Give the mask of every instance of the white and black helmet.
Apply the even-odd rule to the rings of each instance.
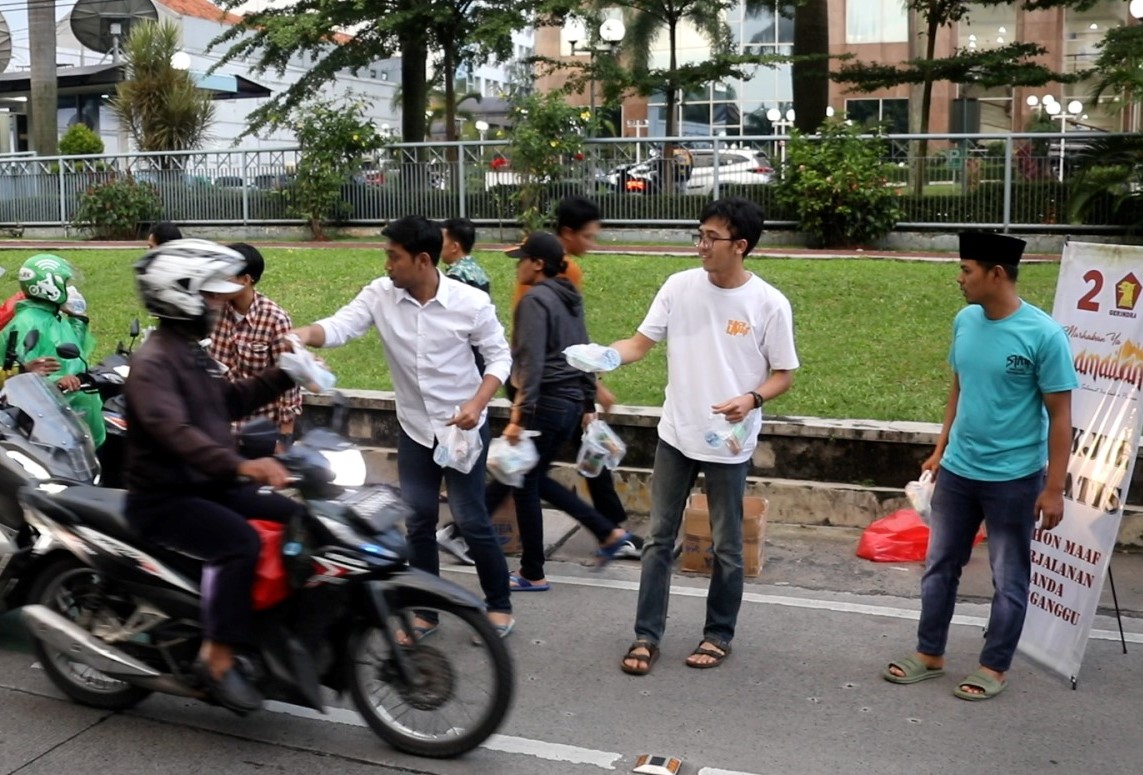
[[[244,288],[230,279],[243,273],[246,261],[241,254],[227,247],[207,240],[195,239],[181,239],[167,242],[151,250],[135,263],[136,285],[141,300],[148,311],[159,318],[175,320],[199,320],[208,311],[201,292],[222,293],[234,293]]]

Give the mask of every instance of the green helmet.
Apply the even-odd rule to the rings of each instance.
[[[38,254],[26,260],[19,270],[18,278],[21,289],[28,298],[38,299],[62,306],[67,301],[68,295],[67,286],[73,275],[72,269],[68,262],[57,256],[49,254]]]

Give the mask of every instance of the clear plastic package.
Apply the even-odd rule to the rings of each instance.
[[[603,464],[609,469],[614,469],[618,467],[626,453],[626,445],[622,440],[606,422],[597,419],[590,422],[585,429],[581,441],[581,454],[585,454],[582,449],[589,444],[602,451],[605,455]],[[587,476],[593,476],[598,475],[598,471],[594,474],[583,474]]]
[[[611,371],[621,366],[621,357],[616,349],[598,344],[591,343],[573,345],[564,349],[563,353],[568,363],[575,368],[587,372],[598,373]]]
[[[713,448],[720,448],[724,446],[733,454],[739,454],[745,446],[752,426],[749,416],[741,421],[734,423],[727,421],[724,415],[712,413],[705,436],[706,443]]]
[[[539,454],[532,437],[539,434],[533,431],[524,431],[517,443],[513,444],[503,437],[496,437],[490,444],[486,466],[488,471],[499,481],[511,487],[521,487],[525,476],[539,462]]]
[[[931,499],[935,486],[935,482],[932,471],[924,470],[918,479],[910,482],[903,488],[913,508],[927,525],[931,514]]]
[[[453,424],[437,431],[438,444],[433,453],[433,460],[439,466],[452,468],[463,473],[469,473],[479,458],[484,446],[478,428],[463,430]]]

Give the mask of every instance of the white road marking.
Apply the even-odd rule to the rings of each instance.
[[[558,762],[589,765],[608,770],[615,770],[615,763],[624,756],[619,753],[601,751],[569,745],[498,734],[492,736],[479,747],[503,753],[527,755]],[[357,712],[342,708],[327,708],[324,714],[311,709],[273,701],[265,702],[264,709],[269,712],[278,713],[306,719],[363,727],[368,726]]]
[[[699,769],[697,775],[755,775],[753,774],[740,771],[726,770],[717,768],[706,767]]]
[[[917,621],[920,615],[918,610],[833,600],[775,595],[745,592],[742,601],[759,604],[885,617]],[[549,575],[548,580],[555,584],[638,591],[638,582],[604,578],[565,577]],[[706,588],[672,585],[669,592],[673,595],[687,597],[706,598],[707,592]],[[952,624],[985,628],[988,621],[986,617],[954,615]],[[1119,631],[1092,629],[1089,638],[1093,640],[1120,641]],[[1124,632],[1124,640],[1130,643],[1143,643],[1143,633]],[[452,566],[441,569],[459,573],[475,574],[475,568]]]

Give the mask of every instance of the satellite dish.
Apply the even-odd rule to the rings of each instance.
[[[2,14],[0,14],[0,72],[4,71],[10,62],[12,53],[12,43],[10,29]]]
[[[79,42],[89,49],[102,53],[117,53],[133,25],[146,20],[158,21],[158,14],[151,0],[77,0],[70,16],[71,30]]]

